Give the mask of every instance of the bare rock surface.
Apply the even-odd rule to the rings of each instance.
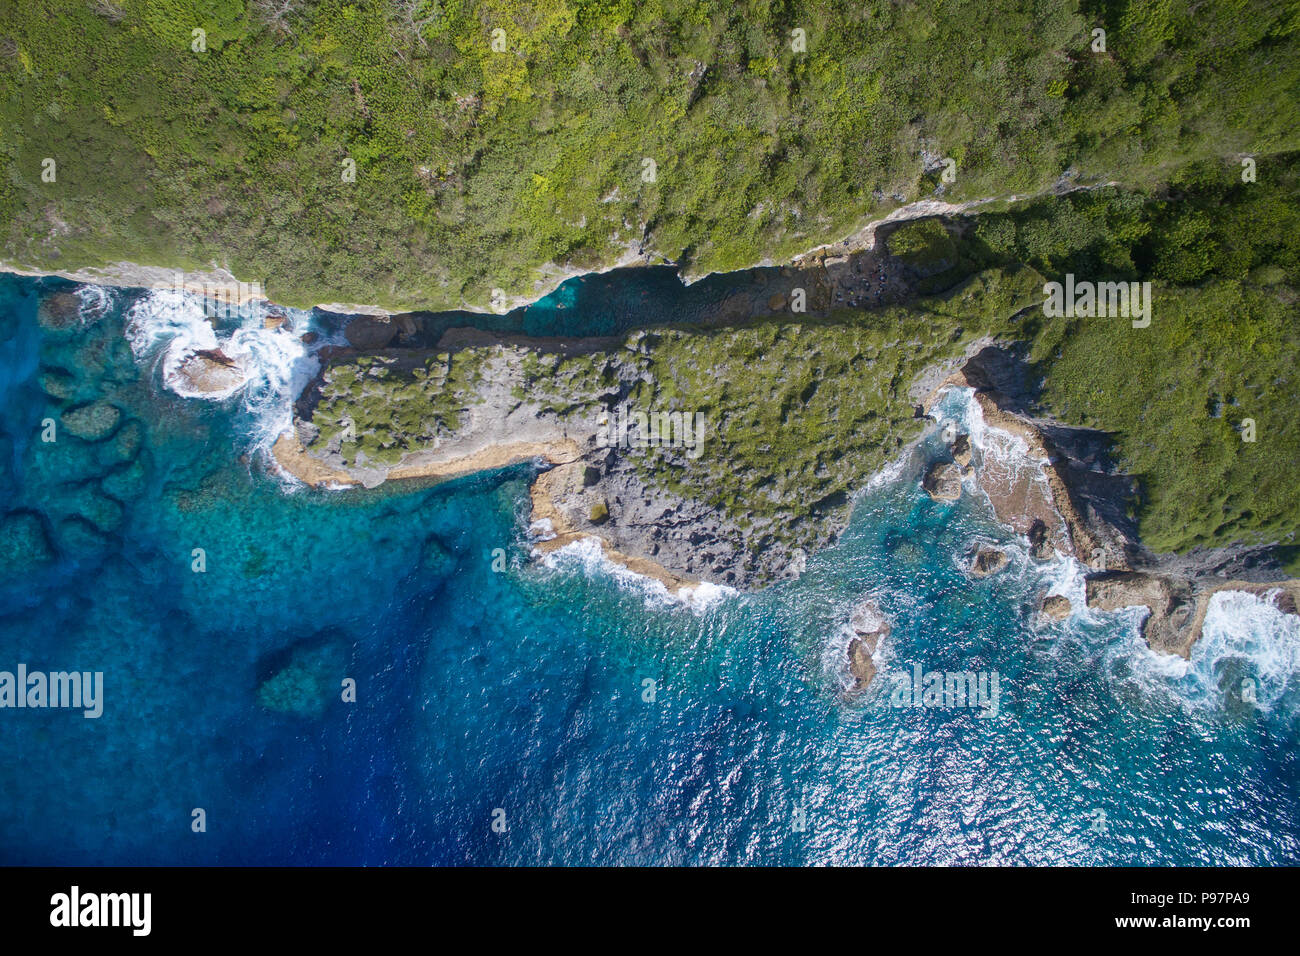
[[[954,501],[960,498],[962,490],[962,470],[954,463],[936,462],[927,471],[922,481],[922,487],[931,498],[937,501]]]

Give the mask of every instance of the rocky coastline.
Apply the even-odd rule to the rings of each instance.
[[[278,439],[272,452],[279,469],[313,487],[373,486],[388,479],[445,479],[530,461],[542,467],[531,488],[530,539],[542,555],[581,540],[595,540],[607,558],[678,592],[706,581],[747,590],[799,575],[806,553],[834,542],[847,521],[849,502],[801,521],[799,546],[743,523],[706,502],[677,494],[654,481],[635,454],[604,439],[602,415],[648,373],[642,360],[650,344],[642,332],[624,339],[529,339],[456,328],[443,334],[433,348],[398,348],[393,337],[414,339],[399,321],[360,317],[347,337],[356,347],[325,350],[321,377],[299,398],[293,430]],[[969,483],[986,495],[998,519],[1025,538],[1032,558],[1041,562],[1066,554],[1088,565],[1086,605],[1102,612],[1144,606],[1143,636],[1155,651],[1189,657],[1213,593],[1226,589],[1279,594],[1279,608],[1293,611],[1298,584],[1288,580],[1264,548],[1227,548],[1192,556],[1155,555],[1143,547],[1123,507],[1134,483],[1104,462],[1105,436],[1033,416],[1016,380],[1024,374],[1014,354],[998,343],[980,339],[957,360],[926,369],[911,388],[924,388],[915,414],[928,417],[947,388],[970,388],[987,432],[1011,437],[1015,454],[1035,467],[1007,468],[990,448],[973,448],[969,434],[944,434],[950,459],[920,462],[915,438],[896,453],[912,457],[922,488],[937,500],[954,500]],[[328,419],[362,395],[384,397],[348,379],[356,362],[374,362],[383,382],[401,381],[406,396],[415,376],[457,399],[435,413],[443,427],[418,450],[387,462],[345,450],[347,421]],[[998,574],[1008,561],[998,549],[974,547],[969,561],[972,577]],[[1074,611],[1067,599],[1044,596],[1039,603],[1044,620],[1061,620]],[[600,371],[596,379],[569,379],[564,360],[577,357]],[[349,387],[343,406],[330,406],[333,369]],[[869,680],[861,643],[854,663],[863,687]],[[685,466],[682,449],[652,449]]]
[[[1101,452],[1106,436],[1028,415],[1021,398],[997,387],[1016,371],[1013,360],[1001,351],[986,349],[941,384],[926,400],[927,411],[946,387],[972,388],[986,424],[1024,440],[1028,456],[1041,463],[1042,481],[976,473],[977,484],[987,495],[999,520],[1026,536],[1036,559],[1047,557],[1040,550],[1045,539],[1064,554],[1077,558],[1091,569],[1085,576],[1086,606],[1105,612],[1140,606],[1148,611],[1141,625],[1142,635],[1153,651],[1189,659],[1202,628],[1211,598],[1220,591],[1242,591],[1263,598],[1271,595],[1275,606],[1284,613],[1297,614],[1300,581],[1288,577],[1266,547],[1244,545],[1181,555],[1154,553],[1143,545],[1131,520],[1122,513],[1124,499],[1132,490],[1132,480],[1107,467]],[[1061,619],[1071,612],[1066,598],[1043,597],[1041,612],[1050,619]]]

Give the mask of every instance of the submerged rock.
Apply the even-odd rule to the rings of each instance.
[[[120,502],[104,493],[92,483],[79,486],[67,494],[62,503],[73,514],[83,518],[101,532],[109,533],[118,530],[124,519],[124,511]]]
[[[922,481],[922,487],[933,500],[940,501],[952,501],[960,498],[962,490],[962,474],[958,465],[951,463],[940,462],[932,465],[926,473]]]
[[[8,579],[22,576],[53,560],[54,553],[42,520],[39,514],[27,511],[11,512],[0,520],[0,579]]]
[[[80,308],[81,300],[77,294],[70,292],[60,292],[44,296],[40,301],[37,316],[39,324],[46,330],[63,331],[76,327],[81,324]]]
[[[107,547],[108,539],[97,527],[90,522],[78,516],[70,516],[60,522],[57,531],[57,537],[60,548],[66,554],[79,561],[83,561],[96,555]]]
[[[117,468],[101,479],[101,486],[105,492],[117,499],[127,501],[138,497],[144,493],[149,477],[143,462],[136,460]]]
[[[342,681],[346,676],[346,650],[340,642],[293,649],[286,664],[279,668],[258,687],[257,696],[258,704],[269,710],[306,717],[319,717],[331,701],[340,699]]]
[[[89,404],[75,407],[64,411],[60,417],[63,428],[73,436],[92,442],[100,441],[111,435],[121,421],[122,413],[120,409],[108,402],[95,402]]]
[[[50,368],[42,371],[39,377],[40,384],[46,395],[59,401],[74,401],[79,395],[79,383],[77,377],[62,369]]]
[[[423,544],[421,552],[421,565],[424,571],[430,574],[440,576],[448,576],[456,569],[456,558],[452,551],[435,535],[431,535]]]
[[[985,577],[998,572],[1005,568],[1008,563],[1008,557],[1005,552],[995,548],[979,547],[975,552],[970,569],[971,575],[975,577]]]

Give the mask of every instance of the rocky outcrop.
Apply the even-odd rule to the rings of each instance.
[[[1008,563],[1008,557],[1005,552],[995,548],[987,547],[978,547],[974,553],[969,571],[972,576],[978,578],[987,577],[1004,569]]]
[[[972,462],[972,450],[969,435],[962,433],[956,435],[950,447],[954,462],[960,467],[964,469],[970,466]]]
[[[955,463],[935,462],[926,472],[922,480],[922,488],[934,501],[954,501],[960,498],[962,490],[962,471]]]
[[[1194,581],[1147,572],[1104,572],[1087,576],[1086,582],[1087,602],[1089,607],[1110,611],[1131,607],[1145,607],[1149,612],[1141,627],[1143,636],[1152,650],[1189,659],[1192,648],[1200,636],[1211,598],[1220,591],[1242,591],[1263,598],[1271,595],[1276,607],[1284,613],[1296,614],[1300,593],[1300,581],[1292,580],[1264,583],[1240,581]]]
[[[1027,534],[1030,550],[1030,557],[1037,562],[1046,562],[1052,560],[1056,553],[1049,538],[1047,524],[1040,519],[1036,519],[1031,524]]]
[[[1132,480],[1102,467],[1108,436],[1034,417],[1025,411],[1024,363],[1004,350],[988,347],[972,356],[964,368],[947,377],[922,403],[928,412],[945,387],[972,388],[985,425],[1021,443],[1007,459],[1034,462],[1037,468],[1015,468],[999,464],[997,448],[984,447],[971,463],[977,487],[987,495],[998,519],[1026,536],[1033,561],[1051,561],[1057,552],[1073,556],[1095,570],[1086,578],[1086,604],[1098,610],[1113,611],[1131,606],[1148,609],[1140,631],[1152,650],[1188,658],[1199,636],[1211,596],[1221,590],[1241,590],[1260,595],[1277,592],[1284,612],[1295,606],[1299,593],[1285,577],[1265,546],[1242,546],[1173,555],[1154,555],[1142,545],[1124,511],[1134,486]],[[1065,597],[1046,597],[1040,610],[1049,619],[1061,619],[1074,611]],[[950,445],[956,462],[958,441]]]
[[[848,666],[849,672],[854,681],[851,692],[860,692],[866,688],[874,678],[876,669],[872,656],[873,651],[867,642],[860,638],[855,637],[850,640],[848,647]]]
[[[234,393],[246,383],[247,374],[238,362],[217,349],[197,351],[184,358],[176,368],[168,384],[180,394],[216,397]]]
[[[1042,600],[1040,606],[1040,613],[1048,619],[1058,621],[1066,619],[1074,611],[1069,599],[1062,595],[1045,595]]]
[[[1149,612],[1141,627],[1142,634],[1150,647],[1157,652],[1189,658],[1191,648],[1199,636],[1199,628],[1194,626],[1197,618],[1195,597],[1190,582],[1154,574],[1130,571],[1114,571],[1089,575],[1086,579],[1086,600],[1089,607],[1110,612],[1131,607],[1145,607]]]
[[[889,622],[873,601],[866,600],[855,607],[850,616],[850,626],[854,633],[847,647],[847,668],[853,683],[848,689],[851,697],[866,689],[877,673],[873,658],[882,640],[887,637],[891,629]]]
[[[607,533],[618,529],[611,526],[605,534],[596,529],[608,520],[608,513],[598,521],[591,520],[594,504],[586,505],[589,498],[584,480],[585,467],[581,459],[562,464],[538,476],[530,490],[532,528],[537,536],[534,546],[539,553],[547,554],[573,543],[586,539],[595,540],[608,560],[661,583],[671,594],[700,584],[698,579],[671,571],[662,565],[641,555],[627,553],[615,546]],[[587,513],[581,514],[585,505]]]
[[[1003,402],[1012,403],[999,393],[989,389],[980,377],[970,372],[974,359],[965,368],[951,375],[926,398],[923,407],[928,412],[946,388],[971,388],[987,429],[1006,437],[997,440],[1006,447],[984,447],[980,460],[972,461],[978,487],[987,497],[999,521],[1028,538],[1037,560],[1049,560],[1055,550],[1087,562],[1101,559],[1107,568],[1128,568],[1123,535],[1094,516],[1085,516],[1076,502],[1061,469],[1061,457],[1046,436],[1044,423],[1003,407]]]

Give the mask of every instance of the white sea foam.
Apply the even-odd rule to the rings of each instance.
[[[1193,646],[1190,660],[1153,651],[1140,636],[1139,626],[1146,609],[1130,608],[1110,618],[1126,629],[1126,639],[1107,654],[1110,664],[1123,661],[1139,685],[1148,692],[1161,691],[1171,693],[1186,704],[1198,708],[1219,708],[1230,702],[1267,711],[1282,705],[1292,709],[1300,700],[1300,618],[1281,612],[1272,602],[1272,594],[1262,598],[1246,592],[1224,590],[1211,596],[1200,638]]]
[[[92,285],[82,285],[76,288],[76,293],[80,301],[78,312],[80,320],[84,324],[98,320],[112,308],[115,300],[115,292],[107,287]]]
[[[293,327],[265,328],[266,302],[256,301],[239,306],[223,324],[232,328],[216,328],[206,315],[204,299],[192,293],[163,288],[149,293],[127,310],[126,334],[137,362],[158,362],[164,386],[183,397],[217,401],[237,396],[250,417],[250,436],[253,447],[264,450],[292,425],[292,403],[320,367],[299,336],[310,326],[310,314],[282,308],[293,319]],[[244,373],[244,381],[225,390],[205,392],[187,388],[177,371],[188,357],[203,350],[219,350]]]
[[[1024,438],[1009,431],[988,424],[979,403],[974,399],[974,388],[951,386],[942,393],[932,407],[930,414],[940,425],[950,422],[969,436],[974,463],[985,480],[993,484],[1010,486],[1027,475],[1031,481],[1042,486],[1044,494],[1050,499],[1050,493],[1044,460],[1031,456],[1029,446]]]
[[[908,467],[910,455],[899,455],[870,477],[866,484],[859,493],[860,495],[875,490],[900,479]]]
[[[1200,639],[1193,647],[1189,671],[1192,678],[1204,688],[1217,687],[1227,662],[1237,658],[1241,666],[1237,680],[1252,680],[1251,692],[1260,708],[1268,709],[1277,704],[1300,678],[1300,618],[1280,611],[1272,602],[1273,594],[1261,597],[1245,592],[1225,590],[1214,594],[1210,599]]]
[[[705,582],[671,591],[660,581],[635,572],[607,557],[599,541],[592,537],[583,537],[546,554],[534,549],[533,556],[539,557],[543,565],[554,570],[579,572],[589,577],[604,576],[611,578],[622,587],[644,596],[648,604],[680,604],[697,611],[703,611],[739,593],[735,588]]]

